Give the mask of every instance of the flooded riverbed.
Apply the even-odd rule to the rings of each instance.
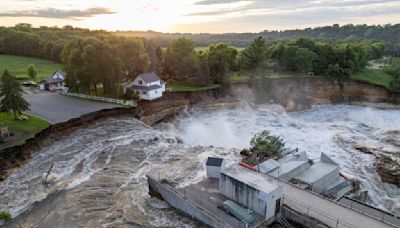
[[[375,205],[398,213],[400,190],[396,186],[381,182],[374,165],[374,156],[356,151],[353,146],[361,144],[395,152],[399,150],[399,144],[389,143],[386,139],[400,129],[399,110],[377,110],[379,109],[339,105],[341,106],[316,106],[311,110],[287,114],[280,106],[260,106],[256,108],[246,107],[216,111],[208,111],[193,109],[184,113],[172,122],[152,128],[135,119],[126,117],[104,120],[84,129],[79,130],[36,153],[28,164],[17,170],[7,179],[0,183],[0,210],[8,210],[15,216],[20,215],[10,226],[15,227],[61,225],[65,227],[76,227],[80,225],[91,227],[103,226],[108,227],[126,225],[149,226],[198,226],[192,220],[182,216],[163,202],[149,197],[145,173],[167,178],[178,186],[184,186],[201,180],[205,176],[204,163],[208,156],[222,156],[232,162],[240,161],[239,150],[248,146],[251,138],[255,133],[265,129],[283,137],[289,147],[297,147],[301,151],[306,151],[311,159],[318,159],[321,152],[325,152],[340,164],[346,174],[360,180]],[[53,173],[56,177],[56,182],[47,186],[42,184],[41,175],[47,171],[54,163]],[[29,210],[36,200],[42,202]]]

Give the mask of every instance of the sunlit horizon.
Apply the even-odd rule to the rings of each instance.
[[[322,0],[321,1],[301,0],[274,1],[270,0],[188,0],[183,2],[178,0],[152,0],[127,2],[122,0],[115,0],[111,2],[106,0],[89,0],[85,1],[71,0],[3,0],[0,4],[0,26],[12,26],[19,23],[29,23],[36,27],[41,26],[61,26],[70,25],[75,27],[113,31],[146,31],[150,30],[159,32],[200,33],[259,32],[269,30],[301,29],[336,24],[344,25],[349,24],[393,24],[400,23],[400,1],[386,0],[354,1]]]

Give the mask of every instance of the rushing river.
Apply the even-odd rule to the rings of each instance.
[[[20,215],[11,227],[40,225],[50,227],[62,224],[65,228],[81,225],[92,227],[104,226],[109,227],[123,225],[184,227],[198,225],[186,217],[182,216],[163,202],[149,197],[145,174],[151,174],[167,178],[178,186],[184,186],[201,180],[205,176],[204,163],[208,156],[222,156],[233,162],[240,160],[239,153],[241,149],[249,146],[249,141],[254,134],[265,129],[284,138],[287,146],[304,151],[313,159],[319,159],[320,153],[324,152],[341,165],[342,170],[348,175],[361,181],[363,190],[368,190],[370,198],[375,205],[397,213],[400,211],[400,189],[392,185],[381,182],[374,165],[374,156],[359,152],[353,148],[362,145],[396,152],[400,149],[396,143],[388,144],[386,138],[400,131],[400,110],[380,110],[371,108],[339,105],[340,106],[316,106],[311,110],[287,114],[280,106],[260,106],[255,108],[247,107],[215,111],[191,109],[172,122],[159,125],[154,129],[132,118],[113,118],[99,122],[89,127],[79,130],[36,153],[28,164],[17,170],[7,179],[0,183],[0,210],[8,210],[15,216]],[[41,175],[52,166],[56,181],[47,186],[42,184]],[[29,211],[35,201],[42,201]]]

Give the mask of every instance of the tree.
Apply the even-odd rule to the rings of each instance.
[[[10,113],[12,111],[14,115],[15,120],[17,120],[17,115],[24,111],[29,109],[29,103],[24,99],[22,95],[23,91],[21,85],[11,73],[7,70],[5,70],[1,77],[0,94],[1,101],[0,102],[0,110],[4,112]]]
[[[296,46],[288,46],[285,50],[281,59],[283,65],[285,69],[289,70],[290,71],[295,71],[296,69],[296,64],[295,59],[296,53],[298,49]]]
[[[31,63],[28,67],[28,76],[34,81],[36,80],[37,76],[37,71],[36,67],[32,64]]]
[[[277,155],[281,152],[284,147],[283,139],[280,138],[272,135],[267,131],[265,130],[257,134],[252,138],[250,143],[251,147],[251,151],[261,154],[265,156],[270,157]]]
[[[389,70],[390,75],[391,73],[392,79],[389,86],[390,86],[390,89],[395,92],[400,92],[400,66],[397,66],[393,69]]]
[[[314,65],[315,62],[318,57],[314,52],[309,50],[310,49],[303,48],[299,48],[296,52],[294,57],[294,61],[295,65],[297,71],[302,72],[309,72],[313,71]]]
[[[241,53],[240,60],[241,69],[246,70],[253,70],[260,66],[263,61],[267,59],[266,44],[266,43],[265,39],[260,36],[251,42],[250,46],[247,48]]]
[[[345,69],[344,69],[338,64],[330,64],[328,67],[327,72],[329,76],[333,77],[337,80],[341,90],[342,92],[344,88],[344,82],[342,81],[346,78],[346,74]]]
[[[163,73],[168,79],[182,82],[195,83],[198,72],[198,67],[197,54],[194,49],[194,45],[193,41],[185,38],[180,38],[175,40],[167,50],[165,56],[163,63]]]
[[[213,79],[214,83],[220,84],[224,83],[228,81],[228,74],[231,70],[235,69],[236,63],[236,58],[238,53],[236,49],[232,48],[225,44],[221,43],[210,46],[208,52],[208,63],[209,65],[211,78]]]

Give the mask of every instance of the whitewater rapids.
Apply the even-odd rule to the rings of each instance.
[[[313,159],[319,159],[320,153],[324,152],[341,165],[342,170],[349,176],[360,180],[375,205],[399,214],[400,208],[400,189],[395,186],[381,182],[374,165],[374,155],[365,154],[353,149],[355,145],[366,145],[391,151],[399,151],[399,144],[388,144],[385,138],[389,132],[400,132],[400,111],[340,105],[336,106],[316,106],[310,110],[302,112],[286,113],[282,107],[262,105],[255,108],[247,107],[209,111],[197,109],[190,109],[170,123],[160,124],[154,129],[133,118],[128,117],[107,119],[75,132],[35,153],[29,163],[14,171],[12,175],[0,184],[0,211],[10,211],[14,217],[19,216],[8,226],[13,227],[37,226],[42,227],[83,227],[147,226],[191,227],[200,225],[178,213],[162,201],[149,197],[145,175],[150,173],[167,179],[180,187],[200,181],[205,177],[204,164],[208,156],[220,156],[232,162],[240,161],[239,150],[249,146],[249,141],[254,134],[262,130],[267,130],[284,138],[287,146],[304,151]],[[52,173],[56,179],[56,184],[46,186],[42,184],[41,174],[47,171],[53,163]]]

